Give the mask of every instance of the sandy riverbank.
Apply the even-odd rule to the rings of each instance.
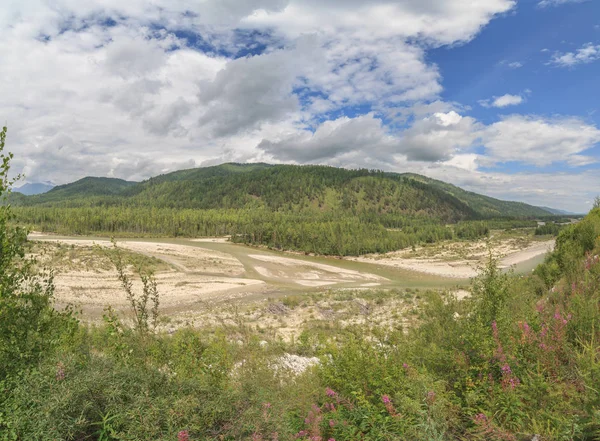
[[[404,250],[378,255],[369,255],[353,258],[351,260],[393,267],[445,277],[461,279],[476,277],[479,268],[483,265],[487,256],[487,247],[476,242],[471,249],[453,254],[451,246],[440,252],[435,256],[427,256],[411,257],[412,250]],[[502,244],[492,249],[492,253],[499,259],[499,266],[504,269],[529,260],[537,256],[543,255],[553,250],[555,241],[550,240],[536,243],[521,249],[515,243],[508,243]]]
[[[162,307],[174,310],[194,309],[204,301],[235,299],[250,295],[257,295],[286,286],[297,289],[340,286],[375,287],[387,279],[377,275],[307,260],[259,253],[248,247],[247,252],[236,254],[244,263],[229,253],[202,246],[202,244],[226,244],[222,238],[191,241],[187,244],[178,243],[126,240],[116,242],[119,248],[125,251],[155,259],[158,264],[155,277]],[[30,234],[31,240],[58,247],[44,249],[44,253],[63,252],[62,259],[46,256],[45,261],[54,264],[56,293],[58,303],[72,303],[88,311],[101,311],[103,306],[110,305],[118,309],[126,308],[129,304],[117,278],[114,267],[106,255],[99,250],[113,247],[112,242],[103,239],[67,238]],[[141,293],[142,287],[138,277],[132,274],[135,292]],[[85,265],[79,263],[85,255]],[[225,250],[231,249],[224,245]]]
[[[121,249],[155,258],[164,263],[167,269],[158,271],[155,275],[162,308],[185,308],[204,301],[217,298],[221,299],[232,298],[263,291],[266,287],[265,281],[244,277],[244,268],[239,260],[228,254],[218,251],[197,247],[169,243],[149,242],[121,241],[117,243]],[[81,307],[85,310],[97,310],[108,304],[119,309],[129,305],[114,268],[99,265],[87,269],[57,268],[54,280],[56,300],[60,303],[70,303]],[[93,247],[112,248],[110,241],[104,240],[76,239],[61,239],[32,234],[29,239],[43,242],[58,243],[83,249]],[[141,293],[142,286],[138,276],[132,276],[134,292]]]

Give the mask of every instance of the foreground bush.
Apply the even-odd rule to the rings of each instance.
[[[75,324],[69,312],[61,313],[54,310],[52,306],[53,285],[51,275],[41,277],[32,270],[33,261],[26,259],[24,245],[27,239],[27,231],[21,228],[12,226],[13,214],[10,206],[7,202],[14,180],[9,179],[10,162],[12,154],[3,154],[7,130],[5,126],[0,132],[0,401],[3,383],[10,376],[30,367],[61,343],[61,338],[70,332]]]
[[[599,348],[600,260],[594,247],[573,270],[574,284],[560,283],[551,292],[541,289],[538,277],[519,278],[498,272],[492,260],[473,285],[473,298],[461,301],[436,293],[429,293],[419,326],[405,333],[375,326],[331,327],[326,339],[320,329],[307,329],[298,346],[270,340],[265,346],[260,337],[244,327],[203,330],[183,329],[172,335],[139,334],[107,316],[107,325],[96,329],[81,328],[69,347],[44,361],[13,384],[2,412],[11,434],[4,439],[233,440],[530,440],[537,434],[539,440],[594,440],[600,438],[600,357]],[[282,354],[299,350],[319,356],[322,364],[299,375],[274,367]]]

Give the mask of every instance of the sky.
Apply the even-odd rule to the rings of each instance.
[[[0,121],[8,125],[7,149],[14,153],[13,172],[25,174],[25,182],[67,183],[86,176],[107,176],[136,181],[175,170],[233,162],[316,164],[418,173],[494,197],[585,213],[600,190],[600,0],[100,0],[2,0],[0,11]]]

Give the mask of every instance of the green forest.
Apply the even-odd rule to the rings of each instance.
[[[79,321],[74,309],[54,309],[52,274],[36,272],[34,263],[24,256],[28,232],[13,222],[17,211],[7,204],[0,206],[0,440],[169,440],[173,441],[410,440],[529,440],[556,441],[600,439],[600,209],[594,209],[578,224],[565,227],[559,234],[555,251],[529,276],[517,276],[499,271],[493,258],[471,285],[472,296],[461,301],[445,292],[425,292],[417,323],[408,328],[371,323],[348,325],[327,318],[306,328],[298,339],[288,342],[270,337],[237,321],[234,325],[183,327],[170,335],[155,329],[160,295],[148,274],[143,276],[144,294],[130,296],[132,309],[129,321],[107,308],[100,325],[91,326]],[[320,362],[299,375],[272,366],[284,353],[316,357]],[[7,175],[11,156],[5,155],[0,163],[0,195],[6,197],[12,184]],[[130,285],[118,257],[113,263],[126,291]],[[0,151],[4,146],[5,129],[0,135]],[[406,295],[404,292],[386,292],[385,296]]]
[[[395,250],[415,245],[449,239],[475,239],[487,236],[492,228],[536,227],[534,218],[552,215],[543,209],[520,203],[502,201],[462,190],[452,185],[411,174],[402,175],[371,170],[347,170],[333,167],[254,164],[225,164],[218,166],[180,171],[136,183],[107,178],[86,178],[71,184],[57,187],[45,194],[34,196],[12,195],[15,221],[36,230],[66,234],[97,234],[117,236],[182,236],[189,237],[230,235],[233,242],[328,255],[357,255]]]

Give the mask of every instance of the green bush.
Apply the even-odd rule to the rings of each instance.
[[[51,273],[41,277],[33,269],[34,261],[25,257],[25,244],[27,240],[27,231],[21,228],[12,226],[13,214],[10,206],[7,201],[14,180],[9,179],[10,161],[14,155],[3,153],[7,130],[5,126],[0,133],[0,203],[0,268],[0,391],[3,382],[8,376],[33,366],[49,351],[60,343],[61,336],[72,331],[76,324],[70,311],[59,313],[53,309],[52,298],[54,290]]]

